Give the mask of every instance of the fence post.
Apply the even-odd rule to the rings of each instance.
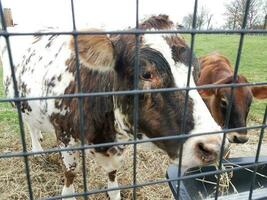
[[[267,13],[265,16],[264,26],[263,29],[266,30],[267,30]]]
[[[6,27],[10,27],[14,26],[12,14],[12,12],[10,8],[4,8],[4,16],[6,24]]]

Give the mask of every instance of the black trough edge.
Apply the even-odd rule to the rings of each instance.
[[[179,179],[179,177],[183,177],[180,182],[180,190],[179,199],[182,200],[193,200],[190,196],[188,191],[184,183],[185,180],[189,179],[191,175],[189,175],[188,178],[186,178],[187,176],[177,176],[177,171],[178,173],[177,166],[175,165],[170,165],[167,170],[166,173],[166,178],[174,181],[168,181],[168,183],[174,198],[177,200],[177,189],[176,184],[177,186],[177,181],[174,179]],[[243,165],[245,166],[250,165],[254,166],[253,164],[257,165],[261,163],[266,163],[267,161],[267,156],[260,156],[258,162],[259,163],[255,163],[255,157],[240,157],[232,158],[226,159],[228,160],[223,159],[222,164],[228,165],[226,164],[232,164],[237,166],[241,166]],[[256,200],[266,200],[267,198],[267,193],[266,196],[261,198],[253,199]],[[205,166],[201,168],[209,167],[211,166],[209,166]],[[184,172],[189,171],[190,171],[190,169],[189,169]],[[201,175],[202,173],[198,174]],[[231,170],[234,171],[236,170]]]

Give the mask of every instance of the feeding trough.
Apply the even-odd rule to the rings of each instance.
[[[219,190],[218,199],[229,200],[237,199],[239,200],[248,199],[250,191],[250,187],[253,179],[253,173],[254,167],[250,167],[246,168],[240,169],[234,171],[228,172],[223,173],[220,178],[220,183]],[[206,199],[204,200],[214,199],[216,189],[216,185],[218,176],[213,174],[211,175],[206,175],[195,178],[181,180],[180,185],[179,200],[199,200]],[[258,199],[267,198],[267,156],[259,157],[259,162],[263,163],[263,165],[258,166],[256,176],[252,199]],[[225,169],[234,168],[240,166],[250,165],[255,163],[255,157],[244,157],[240,158],[233,158],[223,161],[223,166]],[[207,166],[200,168],[192,168],[185,172],[185,176],[208,172],[216,171],[216,166]],[[177,178],[178,170],[177,166],[171,165],[168,169],[166,174],[167,178],[172,179]],[[168,182],[175,199],[177,198],[177,181]]]

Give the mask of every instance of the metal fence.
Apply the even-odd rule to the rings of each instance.
[[[267,30],[250,30],[246,29],[247,16],[249,8],[250,0],[247,0],[245,13],[241,30],[197,30],[196,27],[198,0],[195,0],[194,5],[192,29],[170,30],[143,30],[139,29],[139,1],[136,0],[136,24],[135,29],[123,31],[81,32],[77,31],[76,26],[74,8],[74,1],[70,0],[71,4],[72,19],[73,31],[57,32],[42,32],[38,33],[34,32],[8,32],[6,26],[3,13],[3,8],[0,0],[0,11],[2,22],[2,30],[0,33],[5,39],[7,44],[7,49],[10,62],[15,94],[14,98],[0,98],[0,103],[5,102],[14,102],[17,110],[19,122],[21,140],[23,149],[22,152],[0,153],[0,159],[15,157],[22,157],[24,160],[29,196],[30,200],[34,199],[33,195],[29,163],[29,157],[36,154],[58,152],[73,150],[78,150],[82,152],[82,164],[83,184],[84,192],[66,196],[64,197],[82,196],[88,200],[88,195],[115,190],[133,189],[133,195],[132,199],[137,199],[136,193],[136,189],[140,187],[164,183],[174,181],[178,181],[177,192],[179,189],[181,180],[196,178],[205,175],[219,175],[225,172],[240,170],[249,167],[254,168],[249,195],[250,200],[252,197],[255,181],[256,173],[258,167],[267,164],[267,162],[259,162],[260,151],[263,140],[264,130],[267,126],[266,124],[267,106],[265,110],[264,119],[262,125],[253,126],[244,128],[240,128],[228,129],[228,127],[232,105],[232,100],[227,108],[227,115],[224,129],[221,131],[194,134],[194,136],[190,135],[181,135],[147,139],[140,141],[137,140],[138,126],[138,95],[144,93],[169,92],[179,91],[183,90],[186,91],[186,96],[184,114],[187,112],[188,94],[190,90],[201,89],[231,87],[231,100],[233,97],[233,89],[237,87],[248,86],[254,86],[267,85],[267,82],[250,83],[242,84],[227,84],[207,86],[189,87],[190,83],[189,75],[192,69],[192,56],[195,45],[195,36],[198,34],[239,34],[240,36],[236,60],[234,70],[234,80],[237,80],[238,71],[245,34],[260,34],[267,35]],[[136,38],[136,46],[135,51],[137,56],[139,51],[139,38],[141,34],[169,34],[173,33],[182,33],[191,35],[191,47],[189,69],[186,88],[170,88],[162,89],[138,90],[139,56],[135,57],[134,89],[129,91],[100,92],[88,93],[83,93],[81,89],[80,70],[78,50],[77,39],[77,35],[118,34],[133,34]],[[27,36],[29,35],[73,35],[75,43],[77,77],[78,93],[58,96],[30,97],[20,97],[19,95],[9,40],[10,36]],[[176,139],[186,139],[190,137],[213,134],[218,134],[223,132],[223,143],[221,149],[220,160],[218,170],[214,171],[168,179],[157,180],[139,184],[136,182],[137,145],[142,143]],[[27,151],[26,146],[24,126],[22,118],[21,102],[26,101],[58,99],[63,98],[78,98],[79,102],[78,106],[80,114],[80,120],[81,144],[79,147],[62,149],[54,148],[49,149],[42,152],[31,152]],[[112,95],[134,95],[134,140],[127,142],[119,142],[89,145],[85,144],[84,139],[83,127],[84,123],[83,118],[83,111],[82,106],[84,97],[103,96],[109,96]],[[85,150],[100,147],[106,147],[113,145],[133,145],[134,149],[133,163],[133,183],[130,185],[124,185],[117,188],[92,190],[88,190],[87,183],[85,160]],[[222,169],[223,151],[227,132],[244,130],[261,129],[254,164],[236,167],[233,169]],[[215,200],[219,198],[219,177],[216,184],[216,189]],[[46,198],[50,200],[62,198],[61,196]],[[181,146],[179,159],[182,160],[182,153],[183,147]],[[181,174],[181,165],[178,166],[178,174]],[[185,129],[185,120],[183,120],[183,128],[182,133]],[[175,198],[179,199],[179,193]],[[267,198],[266,196],[261,198]]]

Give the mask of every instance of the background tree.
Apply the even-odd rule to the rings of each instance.
[[[226,22],[225,27],[231,29],[240,29],[242,26],[246,5],[246,0],[232,0],[232,1],[225,5],[226,12],[224,14],[226,17]],[[249,9],[247,17],[247,28],[249,29],[258,28],[262,23],[262,7],[262,0],[251,0],[250,2]]]
[[[267,1],[264,1],[262,8],[262,12],[263,24],[263,29],[267,30]]]
[[[198,10],[197,14],[196,25],[196,29],[203,29],[205,26],[207,30],[211,28],[211,23],[213,16],[207,8],[203,7],[202,7]],[[193,19],[193,15],[191,14],[187,14],[183,19],[183,26],[186,28],[191,28],[192,26]]]
[[[186,28],[188,29],[192,27],[193,15],[191,14],[187,14],[189,15],[184,16],[182,22],[182,23],[185,29]]]

